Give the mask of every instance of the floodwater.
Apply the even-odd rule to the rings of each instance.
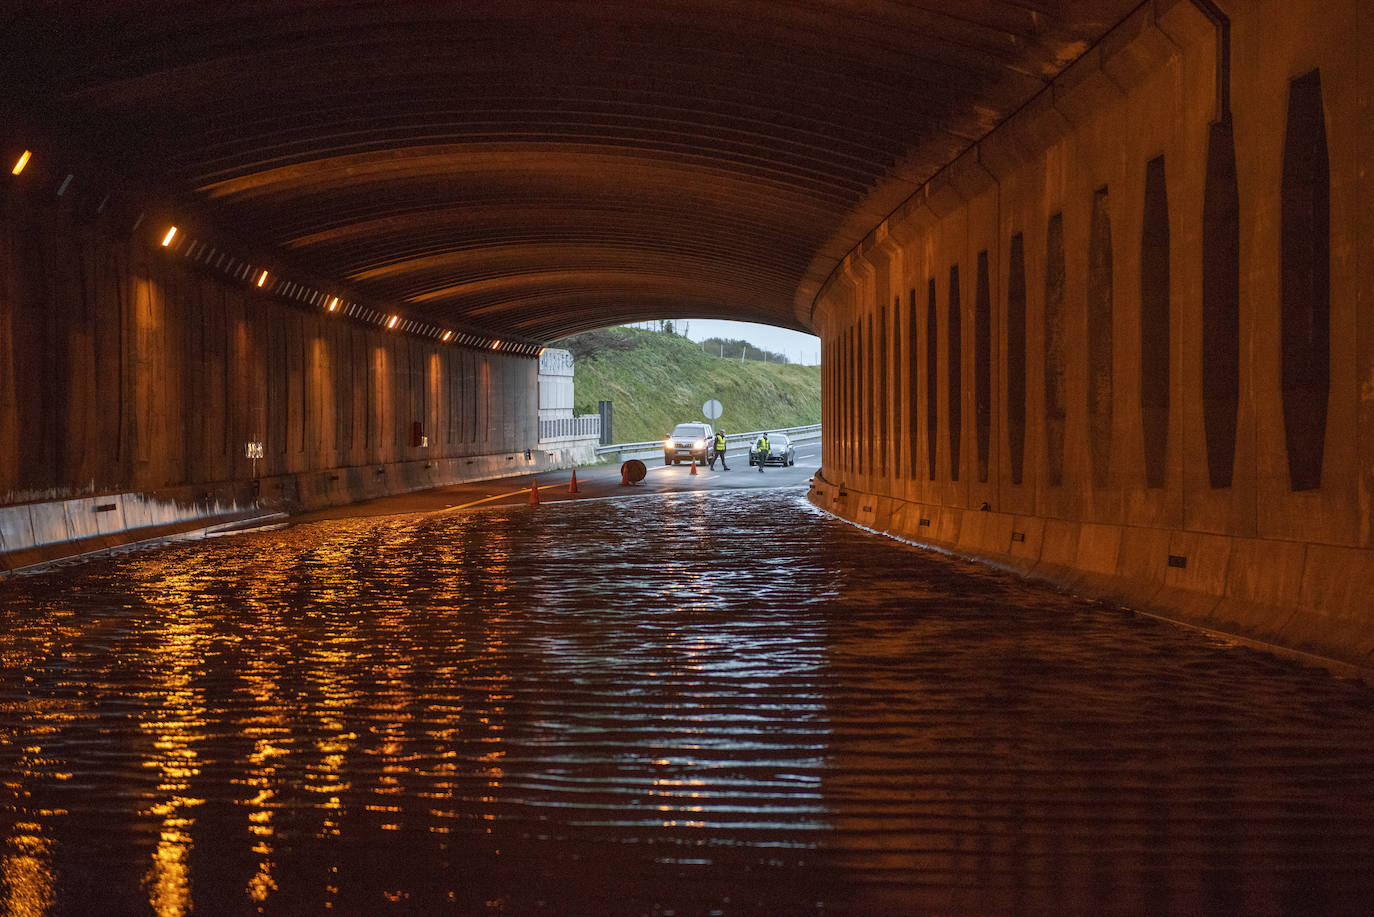
[[[870,535],[818,513],[793,489],[650,496],[471,512],[328,521],[126,555],[0,582],[0,900],[6,914],[846,914],[1368,914],[1374,900],[1374,690],[1351,681]]]

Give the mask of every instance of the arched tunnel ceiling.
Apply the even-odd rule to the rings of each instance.
[[[0,17],[3,84],[10,110],[138,187],[154,188],[232,234],[408,317],[541,341],[618,322],[673,316],[738,319],[804,329],[816,291],[846,252],[924,181],[1022,104],[1139,3],[1135,0],[503,0],[499,2],[93,1],[31,3]]]

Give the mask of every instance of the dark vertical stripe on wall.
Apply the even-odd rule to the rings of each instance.
[[[907,429],[907,441],[909,453],[910,478],[915,481],[919,472],[919,452],[917,442],[919,424],[918,382],[919,376],[918,360],[917,301],[916,292],[914,288],[909,291],[907,360],[908,364],[907,409],[908,416]]]
[[[1319,71],[1313,71],[1290,83],[1281,194],[1281,311],[1282,397],[1291,488],[1296,491],[1320,488],[1330,382],[1330,327],[1329,262],[1330,256],[1329,167]]]
[[[839,353],[840,357],[839,376],[840,395],[839,407],[841,423],[840,429],[841,434],[839,459],[842,469],[849,470],[849,439],[850,435],[849,394],[852,379],[849,350],[849,332],[846,328],[839,336]]]
[[[264,445],[265,455],[278,457],[266,463],[274,474],[286,470],[284,458],[288,452],[289,436],[290,381],[289,346],[286,327],[279,321],[264,322],[268,341],[267,380],[268,388],[266,393],[268,422]]]
[[[1047,481],[1052,486],[1062,486],[1066,411],[1066,366],[1064,317],[1065,265],[1062,212],[1050,216],[1047,233],[1044,317],[1044,402]]]
[[[930,278],[928,291],[926,353],[926,400],[927,458],[929,480],[936,480],[938,429],[938,324],[936,283],[935,278]]]
[[[842,394],[843,390],[842,363],[842,334],[830,343],[828,356],[831,385],[830,405],[832,414],[832,424],[828,428],[833,448],[825,454],[834,458],[837,467],[843,467],[843,447],[844,423]]]
[[[1110,469],[1113,408],[1113,258],[1110,223],[1110,205],[1108,189],[1104,186],[1093,193],[1088,257],[1089,265],[1087,296],[1088,366],[1088,411],[1092,484],[1096,488],[1107,487]]]
[[[1214,488],[1231,487],[1234,466],[1239,388],[1239,246],[1238,191],[1232,127],[1229,119],[1213,123],[1210,130],[1203,205],[1203,303],[1201,352],[1204,426],[1210,484]]]
[[[452,456],[457,454],[456,444],[461,441],[460,432],[460,411],[458,399],[458,385],[460,378],[461,364],[455,351],[450,350],[444,355],[443,368],[443,380],[441,391],[447,405],[446,430],[445,434],[448,454]]]
[[[949,274],[948,303],[948,353],[947,406],[949,439],[950,481],[959,481],[961,460],[962,411],[962,323],[958,265],[952,265]]]
[[[472,351],[468,356],[468,371],[466,375],[467,393],[466,398],[469,408],[467,421],[468,441],[470,445],[469,454],[479,454],[478,444],[482,441],[481,421],[481,399],[485,396],[483,392],[483,376],[481,367],[485,364],[485,356]]]
[[[851,382],[850,391],[850,439],[849,448],[850,470],[857,474],[860,470],[860,439],[862,427],[860,413],[862,390],[862,372],[860,346],[861,342],[861,324],[857,319],[849,331],[850,341]]]
[[[855,367],[855,382],[852,395],[853,404],[852,415],[854,421],[852,445],[849,449],[849,463],[857,475],[863,472],[863,319],[856,319],[852,337],[853,367]]]
[[[855,394],[858,382],[854,338],[854,328],[852,324],[845,332],[843,336],[846,362],[845,385],[846,385],[845,398],[846,432],[845,445],[845,468],[853,473],[857,434],[855,414]]]
[[[852,323],[845,335],[845,349],[849,354],[849,372],[846,376],[849,388],[845,398],[848,403],[845,408],[849,413],[849,435],[846,439],[845,446],[849,470],[856,473],[859,450],[859,343],[856,339],[859,329]]]
[[[302,453],[306,451],[310,440],[309,431],[309,421],[313,412],[311,397],[313,393],[312,379],[314,367],[307,353],[307,334],[304,316],[298,313],[293,316],[289,323],[289,329],[294,338],[291,350],[296,356],[296,361],[291,370],[299,372],[299,382],[297,386],[299,410],[298,427],[294,433],[299,437],[296,451]],[[292,469],[299,470],[307,465],[303,463]]]
[[[1165,484],[1169,417],[1170,369],[1170,284],[1169,221],[1164,157],[1160,156],[1148,161],[1146,168],[1141,250],[1140,305],[1140,344],[1141,354],[1140,399],[1146,482],[1147,488],[1161,488]]]
[[[861,459],[862,422],[861,411],[863,390],[862,339],[862,322],[857,318],[850,332],[851,366],[853,371],[850,397],[851,410],[850,467],[854,473],[862,472]]]
[[[887,455],[890,443],[889,412],[888,404],[889,396],[888,311],[885,303],[880,310],[876,343],[879,358],[876,377],[877,387],[875,394],[877,405],[878,429],[876,453],[878,473],[885,478],[887,474]]]
[[[834,418],[831,409],[831,400],[834,391],[832,378],[833,366],[831,359],[831,342],[823,339],[821,347],[821,364],[822,386],[821,393],[822,455],[829,454],[833,455],[833,443],[827,441],[828,437],[833,437],[836,429]]]
[[[848,438],[849,434],[848,401],[849,378],[848,349],[848,332],[846,328],[839,333],[837,343],[837,409],[839,420],[838,432],[839,436],[837,457],[840,468],[848,470]]]
[[[1011,238],[1008,274],[1007,327],[1007,411],[1008,439],[1011,479],[1013,485],[1020,485],[1023,479],[1026,420],[1026,294],[1023,235],[1017,232]]]
[[[870,314],[866,319],[865,347],[866,377],[866,394],[864,414],[865,440],[863,463],[864,473],[871,474],[875,472],[875,440],[877,416],[875,378],[876,362],[876,338],[874,326],[874,317]]]
[[[984,250],[977,255],[975,310],[975,426],[979,482],[986,483],[989,477],[989,464],[992,398],[991,361],[991,311],[989,265],[988,252]]]
[[[844,468],[844,454],[843,449],[845,430],[843,404],[844,381],[843,376],[843,333],[839,333],[832,343],[830,354],[833,364],[831,371],[833,391],[831,404],[835,421],[830,429],[834,444],[833,451],[824,454],[833,457],[837,468]]]
[[[374,406],[376,394],[375,376],[376,372],[376,362],[370,347],[366,347],[363,352],[365,372],[360,380],[365,384],[365,406],[363,434],[363,441],[366,451],[366,457],[362,460],[369,463],[372,459],[371,450],[373,445],[375,433],[375,411]]]
[[[901,411],[902,395],[905,390],[902,385],[901,338],[900,330],[901,300],[899,295],[894,298],[892,314],[891,339],[891,374],[884,382],[885,387],[890,393],[889,415],[893,435],[887,448],[891,449],[894,476],[900,475],[901,461],[901,453],[900,444],[903,440],[901,425]]]
[[[856,416],[859,411],[859,356],[855,339],[856,330],[852,323],[845,335],[845,350],[849,356],[848,388],[845,393],[846,409],[849,415],[849,434],[845,442],[845,450],[848,460],[845,464],[852,473],[856,470],[855,457],[859,451],[859,420]]]

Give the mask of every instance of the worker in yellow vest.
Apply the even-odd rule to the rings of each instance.
[[[756,443],[756,451],[758,470],[762,474],[767,461],[770,449],[770,445],[767,432],[761,434]]]
[[[725,462],[726,447],[727,447],[725,432],[721,429],[715,433],[714,442],[714,447],[709,458],[708,464],[713,471],[716,459],[721,462],[722,470],[728,471],[729,469]]]

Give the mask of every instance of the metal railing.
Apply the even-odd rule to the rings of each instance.
[[[539,439],[543,441],[569,437],[588,438],[600,438],[601,416],[597,414],[539,421]]]
[[[787,434],[793,441],[807,441],[819,438],[821,434],[821,424],[785,428],[772,428],[744,433],[726,434],[727,450],[732,450],[742,446],[746,448],[756,440],[762,432]],[[598,458],[608,458],[617,456],[622,459],[661,456],[663,449],[663,439],[644,442],[615,444],[597,447],[596,452]]]

